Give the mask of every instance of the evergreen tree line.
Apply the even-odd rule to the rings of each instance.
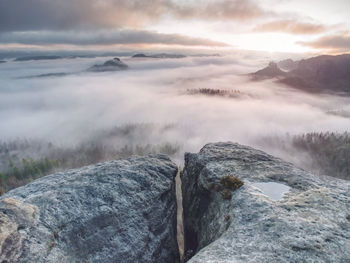
[[[235,98],[240,96],[243,95],[240,90],[232,90],[218,89],[204,88],[201,88],[197,89],[187,89],[187,93],[190,95],[199,95],[214,96],[218,96]]]
[[[60,162],[57,160],[50,160],[47,158],[36,160],[23,158],[20,163],[14,163],[12,159],[9,160],[8,168],[4,172],[0,172],[0,195],[9,190],[18,187],[44,175],[50,172],[55,168],[60,166]]]
[[[81,167],[87,165],[110,160],[125,158],[134,155],[144,155],[161,153],[173,156],[180,151],[180,146],[171,144],[170,143],[125,145],[121,146],[113,145],[99,141],[79,144],[78,146],[70,148],[56,146],[51,143],[46,144],[39,141],[21,140],[4,143],[0,143],[0,195],[12,189],[28,183],[33,180],[57,171],[62,171],[68,169]]]
[[[310,156],[312,161],[312,165],[319,168],[321,174],[335,177],[343,179],[350,180],[350,134],[346,132],[344,133],[323,132],[319,133],[310,133],[292,137],[292,144],[296,149],[307,152]]]
[[[262,147],[266,149],[270,149],[272,153],[281,157],[286,160],[291,162],[302,168],[311,172],[317,175],[326,175],[343,179],[350,180],[350,134],[347,132],[342,133],[328,132],[314,132],[299,135],[273,136],[267,137],[262,140]]]

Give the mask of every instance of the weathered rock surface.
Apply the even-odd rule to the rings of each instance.
[[[103,163],[61,173],[50,175],[37,180],[25,186],[13,190],[0,198],[0,262],[133,262],[178,262],[178,250],[176,240],[176,202],[174,178],[178,168],[166,157],[162,155],[146,157],[133,157],[128,159]]]
[[[288,163],[257,150],[237,144],[229,143],[207,144],[198,154],[185,154],[185,167],[182,173],[182,183],[184,207],[185,246],[188,254],[196,254],[189,262],[193,263],[202,262],[257,262],[261,263],[302,262],[350,262],[350,182],[328,177],[322,178],[316,177]],[[275,201],[252,184],[262,182],[272,182],[290,187],[290,191],[284,194],[283,198]],[[240,188],[232,192],[232,199],[224,200],[221,195],[220,178],[227,175],[234,175],[243,180],[245,184]]]
[[[89,68],[88,71],[94,72],[98,72],[115,71],[124,70],[128,68],[128,65],[127,65],[118,58],[116,58],[107,61],[101,65],[95,65]]]

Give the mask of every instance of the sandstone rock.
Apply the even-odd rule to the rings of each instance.
[[[176,239],[176,203],[174,178],[178,168],[166,157],[162,155],[145,157],[134,157],[124,160],[107,162],[61,173],[50,175],[37,180],[25,186],[13,190],[1,197],[0,202],[0,262],[145,262],[177,262],[179,257]]]
[[[185,166],[181,175],[184,205],[184,219],[186,255],[192,254],[191,263],[204,262],[253,262],[265,263],[296,262],[350,262],[350,182],[328,177],[320,178],[312,175],[288,163],[257,150],[234,143],[217,143],[207,145],[197,154],[186,153],[185,158]],[[236,176],[244,181],[244,186],[232,192],[232,198],[228,200],[223,199],[219,191],[224,187],[220,183],[220,178],[229,175]],[[284,185],[283,189],[290,189],[281,199],[274,199],[257,187],[258,183],[274,182],[274,188],[279,185]]]

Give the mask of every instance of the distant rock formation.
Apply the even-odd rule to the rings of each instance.
[[[163,53],[150,55],[146,55],[142,53],[138,53],[140,54],[136,54],[131,57],[136,58],[183,58],[187,57],[185,55],[177,54],[173,54]]]
[[[142,53],[138,53],[140,54],[136,54],[131,57],[136,58],[145,58],[150,57]]]
[[[14,61],[21,62],[19,61],[24,61],[41,60],[51,60],[62,59],[62,57],[60,56],[28,56],[24,57],[20,57],[15,59]]]
[[[127,65],[118,58],[114,58],[114,59],[106,61],[104,64],[100,65],[95,65],[89,68],[88,71],[95,72],[115,71],[116,71],[128,69],[128,65]]]
[[[286,75],[286,73],[279,68],[276,62],[270,62],[267,67],[252,74],[253,79],[256,80],[268,79],[271,78],[282,77]]]
[[[298,66],[299,61],[294,61],[291,59],[286,59],[281,61],[280,61],[277,63],[278,67],[286,71],[290,71],[296,69]]]
[[[74,73],[57,72],[55,73],[48,73],[36,75],[25,76],[23,77],[18,77],[18,79],[24,79],[41,78],[54,78],[68,76]]]
[[[219,262],[246,263],[267,262],[271,263],[290,262],[350,262],[350,182],[327,177],[319,178],[295,167],[291,164],[252,148],[232,143],[216,143],[207,145],[196,154],[189,153],[185,154],[185,166],[181,175],[184,210],[185,246],[187,258],[193,257],[188,262],[192,263]],[[229,176],[236,176],[244,182],[243,186],[235,190],[229,189],[223,178]]]
[[[36,262],[40,263],[49,262],[99,262],[103,263],[114,262],[158,262],[162,263],[177,262],[179,258],[176,240],[176,209],[175,184],[174,179],[177,172],[177,166],[170,161],[166,156],[160,155],[145,157],[134,157],[123,160],[107,162],[44,177],[25,186],[12,190],[0,198],[0,262]]]
[[[69,75],[69,73],[59,72],[57,73],[52,73],[42,74],[34,76],[32,77],[37,78],[53,77],[61,77]]]
[[[6,63],[6,61],[2,60],[0,60],[0,65],[2,63]]]
[[[333,93],[350,95],[350,54],[343,54],[345,55],[331,56],[320,56],[295,62],[295,68],[287,72],[281,73],[281,70],[271,65],[264,69],[251,74],[253,80],[258,80],[270,78],[277,78],[279,82],[304,91],[316,93]]]

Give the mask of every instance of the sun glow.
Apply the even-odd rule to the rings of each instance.
[[[262,51],[275,52],[283,52],[304,53],[314,51],[310,48],[306,47],[297,44],[298,40],[293,36],[285,34],[278,34],[274,33],[268,34],[250,34],[234,36],[232,38],[232,42],[235,42],[237,46],[241,49],[258,50]]]
[[[316,50],[309,47],[303,46],[297,43],[300,41],[297,37],[284,34],[271,33],[271,34],[266,33],[262,34],[241,34],[233,35],[225,34],[220,36],[216,35],[214,40],[219,41],[226,43],[230,45],[234,48],[246,50],[251,50],[271,52],[281,52],[300,53],[304,53],[315,52]]]
[[[251,50],[271,52],[305,53],[315,52],[316,50],[298,43],[304,41],[312,40],[312,37],[306,36],[300,36],[283,33],[273,32],[275,33],[250,33],[244,30],[238,30],[238,32],[233,32],[236,27],[232,24],[228,23],[227,28],[223,29],[217,25],[213,25],[206,23],[194,22],[190,27],[183,22],[166,21],[162,25],[158,25],[150,28],[153,30],[160,33],[169,33],[180,34],[192,37],[199,37],[227,44],[229,45],[231,49],[247,50]]]

